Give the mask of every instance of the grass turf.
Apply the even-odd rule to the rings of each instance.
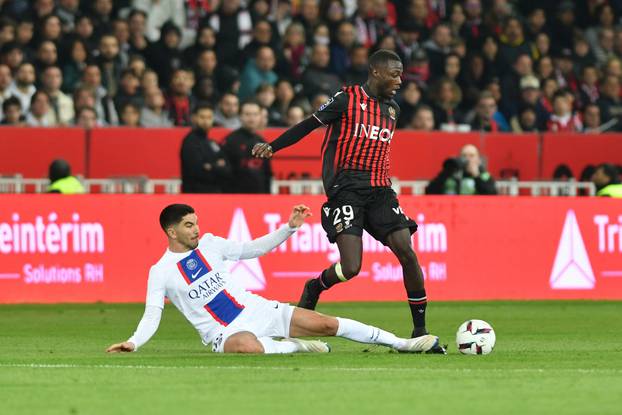
[[[418,413],[589,414],[622,414],[622,302],[470,302],[466,303],[432,303],[428,310],[429,327],[450,345],[449,355],[405,355],[340,339],[328,339],[334,351],[327,355],[242,356],[213,354],[201,344],[194,330],[173,307],[167,305],[159,331],[154,338],[137,353],[107,356],[103,351],[110,343],[125,340],[133,331],[142,313],[142,304],[112,305],[108,304],[43,306],[37,305],[0,306],[0,413],[5,414],[229,414],[414,414]],[[410,332],[408,310],[402,303],[342,303],[320,305],[319,312],[357,319],[404,335]],[[469,317],[490,321],[497,333],[497,347],[489,356],[462,356],[456,351],[454,336],[457,326]]]

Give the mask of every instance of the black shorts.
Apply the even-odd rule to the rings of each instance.
[[[400,206],[395,192],[390,187],[371,187],[367,189],[343,190],[330,197],[322,207],[322,225],[330,242],[334,243],[338,234],[348,234],[362,236],[363,230],[367,231],[372,237],[386,245],[386,239],[389,234],[400,229],[408,228],[411,234],[417,231],[417,223],[405,215]]]

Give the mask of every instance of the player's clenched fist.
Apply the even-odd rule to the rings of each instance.
[[[252,151],[252,155],[259,158],[264,158],[268,159],[272,157],[273,153],[272,148],[269,143],[258,143],[253,147]]]
[[[119,343],[111,345],[106,351],[106,352],[110,353],[129,352],[133,352],[135,349],[135,345],[131,342],[122,342],[124,343]]]

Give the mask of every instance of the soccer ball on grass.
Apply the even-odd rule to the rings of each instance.
[[[456,334],[456,341],[458,350],[463,354],[475,355],[478,354],[487,354],[491,353],[495,345],[496,337],[494,330],[490,324],[482,320],[474,320],[469,320],[460,325]]]

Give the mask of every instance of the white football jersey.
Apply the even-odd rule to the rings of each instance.
[[[164,300],[166,296],[196,329],[205,345],[210,343],[217,334],[247,308],[251,309],[266,299],[245,290],[230,274],[224,260],[239,260],[242,253],[242,243],[229,240],[206,233],[200,240],[197,248],[189,252],[177,253],[167,250],[160,260],[152,266],[149,273],[146,306],[164,307]]]

